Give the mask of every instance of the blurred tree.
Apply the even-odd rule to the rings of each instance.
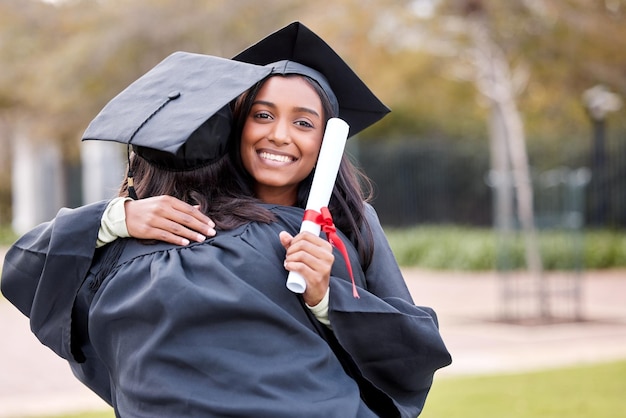
[[[28,126],[49,132],[38,136],[59,138],[74,145],[77,134],[110,97],[173,50],[180,49],[230,56],[264,33],[297,19],[302,20],[331,42],[394,112],[366,133],[365,137],[396,136],[425,136],[473,141],[484,139],[486,108],[478,106],[470,84],[457,82],[467,78],[467,65],[459,45],[463,36],[458,30],[459,5],[466,2],[459,0],[338,0],[325,8],[318,3],[269,0],[260,5],[249,0],[233,2],[190,0],[78,0],[61,2],[54,5],[35,0],[3,0],[0,4],[0,61],[3,65],[0,81],[0,107],[16,109],[31,116]],[[528,68],[531,76],[519,102],[531,144],[540,141],[544,156],[558,157],[558,153],[584,141],[580,126],[587,123],[580,97],[582,91],[600,82],[619,94],[626,94],[626,82],[623,76],[626,57],[618,53],[626,44],[625,0],[564,0],[557,2],[541,0],[522,0],[515,2],[483,0],[497,41],[514,69],[521,63]]]
[[[0,80],[0,105],[28,118],[28,129],[34,137],[58,140],[68,158],[76,158],[76,140],[90,119],[118,92],[169,54],[177,50],[183,50],[227,56],[233,54],[258,36],[257,32],[259,25],[278,29],[288,12],[292,13],[297,2],[269,0],[262,14],[255,15],[252,0],[232,2],[189,0],[181,1],[159,0],[107,0],[103,1],[79,0],[60,2],[54,5],[32,0],[10,0],[1,4],[0,12],[7,24],[1,28],[3,42],[0,59],[8,68]]]
[[[615,52],[626,48],[626,1],[622,0],[523,0],[512,2],[493,0],[406,0],[390,1],[380,0],[374,5],[367,3],[364,9],[376,11],[368,38],[372,46],[385,45],[379,63],[365,67],[376,68],[386,81],[385,86],[392,91],[389,102],[395,109],[388,119],[412,133],[427,134],[466,141],[483,140],[487,132],[481,123],[486,117],[485,101],[472,93],[473,65],[468,58],[469,34],[467,30],[467,17],[472,8],[483,8],[489,21],[494,42],[501,48],[511,68],[529,76],[523,91],[519,92],[518,104],[523,116],[530,149],[535,151],[533,165],[546,168],[570,162],[568,158],[588,148],[588,136],[582,128],[589,124],[581,98],[582,91],[596,84],[604,84],[621,96],[626,95],[626,56]],[[384,122],[377,127],[392,130],[393,126]]]
[[[467,51],[470,40],[463,28],[467,8],[479,3],[487,11],[495,44],[500,47],[511,69],[525,68],[529,77],[516,102],[523,116],[531,163],[542,168],[567,163],[572,156],[588,147],[588,121],[580,98],[583,90],[600,83],[622,96],[626,93],[626,55],[618,53],[626,44],[625,0],[521,0],[516,2],[453,0],[337,0],[328,5],[290,0],[267,0],[261,4],[247,0],[226,2],[215,0],[66,0],[51,4],[36,0],[1,0],[0,5],[0,103],[1,123],[10,123],[1,132],[25,132],[33,138],[59,142],[67,159],[77,161],[78,139],[87,123],[111,97],[172,51],[183,50],[231,56],[259,37],[294,20],[301,20],[329,41],[394,112],[360,136],[364,140],[383,137],[428,138],[450,143],[486,141],[488,109],[485,99],[475,94]]]

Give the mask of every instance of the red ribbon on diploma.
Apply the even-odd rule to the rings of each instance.
[[[352,282],[353,294],[356,299],[360,298],[357,289],[353,275],[351,265],[346,248],[340,237],[337,234],[335,226],[330,212],[327,207],[323,207],[320,209],[321,213],[311,209],[305,210],[303,220],[312,222],[320,226],[322,231],[326,234],[328,240],[333,246],[339,250],[344,258]]]

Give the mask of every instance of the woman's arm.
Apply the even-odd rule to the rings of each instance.
[[[31,328],[38,338],[62,357],[68,358],[69,353],[63,348],[70,337],[70,317],[75,295],[90,267],[100,237],[109,242],[118,237],[128,236],[126,231],[118,231],[125,223],[120,221],[114,207],[110,207],[108,201],[102,201],[75,209],[62,208],[53,221],[40,225],[24,235],[14,243],[5,256],[1,284],[2,294],[31,320]],[[153,239],[184,245],[190,240],[202,241],[206,238],[188,228],[196,228],[208,236],[215,235],[214,223],[196,208],[170,196],[160,196],[136,201],[115,200],[113,205],[123,205],[126,212],[129,234],[136,238]],[[100,245],[107,243],[100,240]]]
[[[69,358],[71,313],[77,291],[85,278],[94,256],[100,220],[108,202],[104,201],[74,209],[61,209],[53,221],[40,225],[17,240],[6,254],[2,271],[1,287],[3,295],[23,313],[30,318],[31,328],[37,338],[63,358]]]
[[[335,337],[357,367],[360,374],[392,400],[393,407],[385,403],[384,409],[392,408],[403,417],[415,417],[421,412],[432,383],[435,371],[451,363],[451,357],[441,337],[435,312],[431,308],[415,306],[397,263],[373,208],[369,205],[366,212],[373,236],[373,258],[365,273],[366,289],[359,289],[360,299],[354,299],[349,281],[331,275],[329,309],[329,317]]]
[[[346,351],[361,375],[393,401],[394,408],[389,411],[398,411],[402,417],[415,417],[421,412],[432,384],[435,372],[451,363],[451,357],[440,334],[436,315],[432,309],[414,305],[401,298],[393,297],[381,298],[363,289],[359,289],[360,299],[354,299],[349,281],[331,276],[329,316],[333,332],[342,348]]]

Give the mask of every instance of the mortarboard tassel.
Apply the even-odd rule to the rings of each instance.
[[[134,186],[133,172],[131,168],[130,157],[130,144],[128,144],[127,149],[128,170],[127,179],[127,187],[128,193],[130,198],[134,200],[138,200],[138,199]]]
[[[133,172],[131,168],[130,157],[130,151],[131,143],[135,136],[144,125],[160,111],[167,105],[170,101],[178,99],[181,95],[179,91],[176,91],[169,93],[166,99],[155,111],[146,118],[142,123],[133,133],[130,138],[128,142],[127,149],[128,171],[127,178],[127,186],[129,197],[135,200],[139,200],[137,195],[134,187]]]

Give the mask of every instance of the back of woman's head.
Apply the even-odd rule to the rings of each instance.
[[[191,170],[179,171],[168,170],[152,164],[137,154],[133,154],[130,160],[130,168],[133,173],[134,185],[138,199],[162,195],[170,195],[192,205],[199,205],[201,211],[211,217],[219,229],[231,229],[248,222],[255,221],[269,223],[275,219],[270,211],[259,206],[259,202],[248,193],[244,193],[245,184],[234,168],[229,155],[225,155],[215,162]],[[128,183],[125,179],[120,190],[120,196],[128,196]]]

